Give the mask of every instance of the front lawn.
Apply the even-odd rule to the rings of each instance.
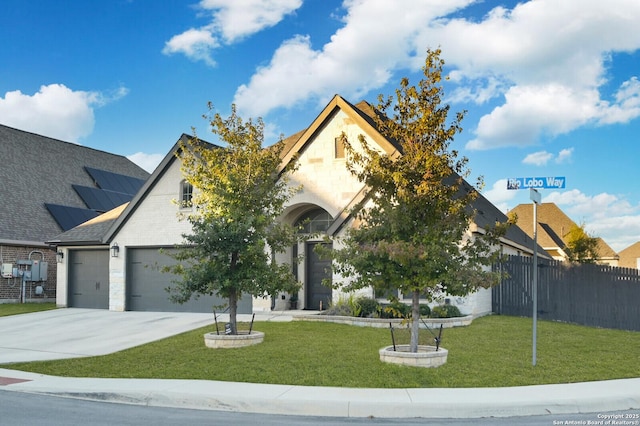
[[[5,316],[28,313],[49,310],[56,309],[56,303],[26,303],[22,304],[14,303],[4,303],[0,305],[0,317]]]
[[[213,350],[204,347],[202,334],[213,329],[208,327],[107,356],[8,365],[4,367],[60,376],[193,379],[320,386],[391,388],[413,387],[494,387],[573,382],[640,377],[640,332],[599,329],[559,323],[539,321],[537,366],[532,366],[531,319],[502,316],[490,316],[475,320],[471,326],[444,330],[442,346],[449,350],[448,364],[436,369],[422,369],[385,364],[379,361],[378,349],[391,344],[389,330],[317,322],[255,323],[254,328],[266,333],[264,344],[240,349]]]

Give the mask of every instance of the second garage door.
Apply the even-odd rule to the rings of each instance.
[[[193,298],[184,304],[173,303],[169,298],[169,293],[166,288],[172,286],[176,276],[171,274],[161,272],[161,266],[172,265],[177,261],[161,252],[159,248],[128,248],[127,253],[127,294],[126,309],[132,311],[186,312],[213,312],[213,307],[225,304],[226,300],[211,296],[201,296],[197,299]],[[238,313],[252,313],[252,298],[246,295],[238,302]],[[172,250],[168,248],[164,250]]]

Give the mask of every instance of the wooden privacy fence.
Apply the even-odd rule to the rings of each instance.
[[[538,259],[538,318],[606,328],[640,331],[640,270],[592,264],[571,264],[566,262]],[[495,270],[500,268],[509,275],[492,290],[492,308],[494,313],[508,315],[531,317],[533,308],[532,257],[511,256],[504,262],[494,266]]]

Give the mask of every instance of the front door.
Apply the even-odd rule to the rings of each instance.
[[[305,309],[316,310],[327,309],[331,303],[332,297],[332,288],[323,285],[323,279],[332,279],[331,264],[331,260],[322,258],[314,251],[315,247],[320,244],[330,248],[331,244],[316,242],[308,242],[306,248],[306,286]]]

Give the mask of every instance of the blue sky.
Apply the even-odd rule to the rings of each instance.
[[[392,94],[402,76],[418,82],[427,48],[441,47],[449,80],[445,85],[446,99],[453,111],[467,110],[463,131],[451,146],[467,157],[473,177],[484,176],[484,195],[504,211],[520,203],[530,203],[527,191],[506,191],[507,177],[566,176],[565,190],[542,190],[543,202],[555,202],[571,218],[618,251],[640,240],[639,141],[640,129],[640,3],[636,0],[534,0],[530,1],[416,0],[220,0],[184,1],[132,0],[4,0],[0,8],[0,124],[127,156],[151,172],[182,133],[191,133],[194,126],[201,138],[211,140],[202,117],[210,100],[223,115],[236,103],[242,117],[263,117],[267,126],[267,143],[275,141],[280,133],[286,136],[307,127],[336,92],[354,103],[364,99],[374,104],[378,94]]]

